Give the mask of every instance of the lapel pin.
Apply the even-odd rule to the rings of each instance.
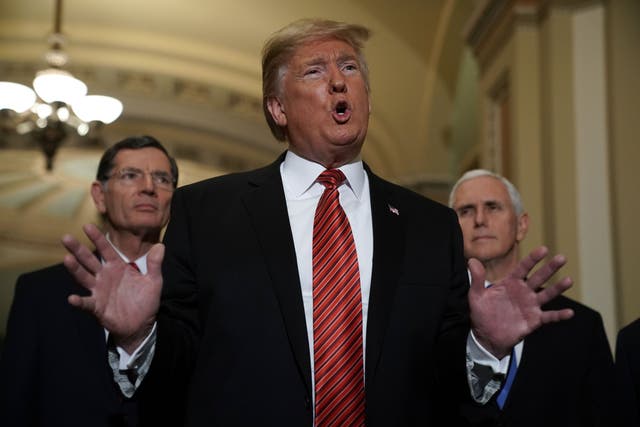
[[[399,210],[396,208],[390,205],[388,205],[390,212],[394,214],[399,216]]]

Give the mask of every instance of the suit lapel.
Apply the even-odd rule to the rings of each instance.
[[[256,174],[250,183],[256,189],[247,194],[244,199],[248,214],[253,224],[264,255],[276,296],[280,304],[281,313],[288,333],[289,341],[301,375],[306,384],[309,394],[311,394],[311,373],[309,348],[302,297],[295,251],[279,168],[284,156],[283,154],[275,163]]]
[[[369,177],[371,204],[372,208],[373,240],[373,264],[368,313],[366,345],[366,379],[368,383],[374,381],[377,366],[383,346],[384,335],[388,325],[397,282],[400,272],[400,263],[403,256],[402,251],[404,247],[405,229],[402,213],[398,208],[389,189],[382,180],[374,175],[366,167]]]

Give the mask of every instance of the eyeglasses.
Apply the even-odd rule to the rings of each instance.
[[[138,186],[142,184],[146,175],[149,174],[154,184],[160,189],[170,191],[174,190],[174,177],[169,173],[161,171],[153,171],[149,173],[136,168],[123,168],[113,173],[108,177],[109,179],[114,178],[120,183],[125,186]]]

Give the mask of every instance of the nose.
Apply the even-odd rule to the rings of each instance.
[[[345,79],[339,78],[337,79],[333,79],[330,83],[330,88],[332,93],[342,93],[346,92],[346,84],[344,80]]]
[[[332,72],[330,76],[329,87],[331,93],[342,93],[346,92],[347,88],[344,76],[340,70],[336,68]]]
[[[485,222],[486,219],[485,214],[483,209],[477,209],[474,218],[476,228],[477,227],[481,226],[486,225]]]
[[[146,172],[143,176],[143,182],[142,191],[149,194],[154,194],[156,191],[156,185],[151,174]]]

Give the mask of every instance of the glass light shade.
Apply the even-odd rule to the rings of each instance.
[[[0,109],[10,109],[18,113],[22,113],[30,109],[34,104],[36,99],[36,95],[32,89],[24,85],[10,82],[0,82]]]
[[[36,76],[33,82],[33,86],[38,96],[47,103],[50,103],[58,101],[70,104],[87,94],[87,86],[80,80],[74,77],[69,72],[62,70],[51,68],[37,72]]]
[[[44,119],[45,119],[50,116],[53,112],[53,111],[52,107],[48,104],[44,104],[38,103],[35,109],[35,111],[39,118]]]
[[[109,124],[116,120],[119,117],[123,110],[123,104],[117,99],[112,97],[99,95],[90,95],[85,96],[73,103],[72,107],[75,114],[84,122],[99,121],[105,124]]]

